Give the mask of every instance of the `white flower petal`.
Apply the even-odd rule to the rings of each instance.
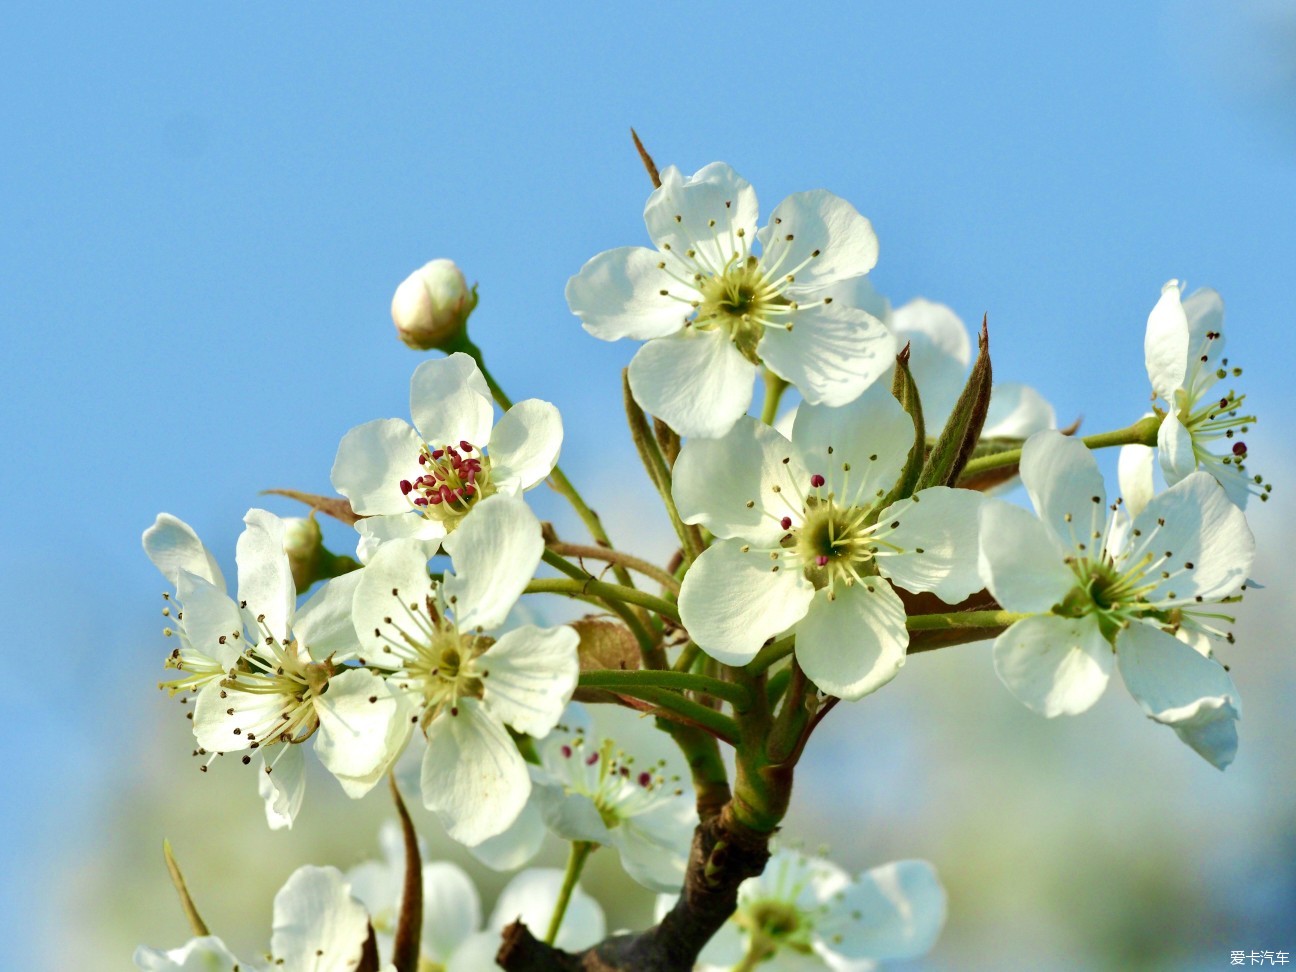
[[[433,719],[427,730],[427,745],[422,768],[421,783],[425,807],[434,811],[452,839],[471,846],[504,831],[520,813],[530,793],[530,781],[526,765],[503,726],[474,699],[463,698],[455,709],[444,710]]]
[[[979,514],[984,501],[982,494],[973,491],[938,486],[925,489],[889,507],[880,514],[878,522],[887,531],[881,535],[887,541],[878,554],[878,569],[904,589],[914,592],[930,591],[946,603],[955,604],[983,587],[979,572]],[[890,553],[891,544],[900,547],[902,552]]]
[[[149,558],[173,587],[177,587],[179,570],[186,570],[221,589],[225,590],[225,581],[216,560],[203,544],[191,527],[183,521],[167,513],[160,513],[156,518],[154,524],[145,531],[142,538],[143,546]]]
[[[1240,701],[1232,679],[1219,663],[1204,656],[1171,635],[1148,624],[1132,623],[1117,636],[1117,662],[1127,688],[1150,718],[1173,727],[1181,739],[1216,767],[1222,770],[1232,762],[1237,748],[1236,721],[1240,716]]]
[[[801,524],[800,495],[808,486],[809,477],[790,442],[780,433],[748,416],[742,416],[730,431],[717,438],[691,439],[684,444],[673,470],[673,495],[683,522],[703,525],[719,538],[743,538],[759,545],[773,547],[785,532],[779,521],[786,515],[797,525]],[[787,499],[773,492],[774,485],[787,492]]]
[[[691,303],[699,299],[697,290],[683,284],[661,264],[667,262],[659,252],[641,247],[622,247],[601,253],[590,260],[567,283],[565,293],[570,310],[580,318],[586,331],[603,340],[611,341],[627,337],[644,341],[679,331],[693,310]]]
[[[556,836],[565,841],[585,841],[601,844],[612,843],[611,834],[592,798],[585,793],[569,792],[558,778],[532,767],[533,801],[538,808],[548,829]],[[581,761],[586,758],[586,753],[578,752],[574,758]]]
[[[1164,418],[1158,430],[1158,451],[1161,469],[1168,484],[1174,485],[1196,470],[1197,460],[1191,434],[1180,420],[1176,411],[1171,410]]]
[[[544,819],[536,803],[533,789],[533,799],[529,801],[516,820],[503,832],[467,849],[476,859],[487,867],[497,871],[512,871],[520,868],[533,859],[540,850],[547,832]]]
[[[545,548],[539,521],[521,498],[497,493],[478,503],[457,529],[443,540],[442,546],[451,557],[455,574],[444,577],[444,590],[453,607],[457,624],[463,632],[478,628],[490,630],[502,624],[532,578]]]
[[[720,329],[701,330],[691,327],[672,335],[652,340],[641,347],[629,365],[629,380],[635,401],[650,413],[661,419],[682,436],[712,438],[725,434],[749,408],[752,400],[756,366],[746,359]]]
[[[1124,560],[1137,564],[1147,553],[1162,563],[1160,569],[1170,574],[1148,598],[1155,601],[1174,592],[1178,601],[1199,597],[1214,601],[1230,596],[1238,591],[1250,572],[1255,554],[1255,540],[1243,513],[1228,498],[1224,490],[1208,473],[1198,471],[1153,499],[1135,520],[1133,526],[1139,535]]]
[[[871,223],[847,201],[825,190],[812,190],[791,195],[777,206],[759,235],[763,250],[761,261],[763,267],[779,276],[793,274],[797,291],[822,287],[843,279],[867,274],[877,264],[878,242]]]
[[[1102,531],[1107,515],[1105,486],[1095,459],[1084,443],[1052,429],[1034,434],[1023,446],[1020,473],[1022,481],[1041,520],[1050,527],[1068,549],[1076,549],[1078,544],[1093,545],[1093,533]]]
[[[528,489],[547,477],[557,463],[563,439],[563,425],[558,409],[550,403],[537,399],[530,399],[514,404],[495,426],[491,434],[488,448],[490,456],[492,481],[501,492],[513,493]]]
[[[750,661],[768,639],[786,630],[804,616],[814,595],[813,588],[800,571],[790,568],[771,569],[779,566],[769,551],[752,547],[744,554],[744,544],[737,540],[721,540],[706,550],[690,568],[683,580],[679,601],[681,618],[691,637],[708,655],[726,664],[741,666]]]
[[[289,705],[283,695],[276,693],[247,692],[234,688],[224,688],[218,680],[214,680],[203,687],[194,701],[193,729],[198,745],[205,750],[219,753],[243,750],[249,747],[252,741],[248,737],[249,730],[255,734],[259,727],[277,725],[279,716]]]
[[[219,937],[203,936],[192,940],[182,947],[164,952],[142,946],[137,949],[134,956],[135,965],[146,972],[236,972],[241,968],[251,968],[230,953]]]
[[[793,440],[808,472],[825,476],[828,488],[842,505],[866,507],[873,504],[895,485],[914,443],[914,424],[890,392],[886,382],[874,384],[853,402],[838,408],[804,404],[799,407],[793,429]]]
[[[361,797],[377,784],[403,748],[411,729],[408,711],[401,698],[393,693],[383,678],[369,670],[351,669],[330,678],[326,690],[315,699],[315,711],[321,723],[315,743],[315,752],[324,766],[337,777],[347,794],[354,799]]]
[[[1155,451],[1151,447],[1135,444],[1120,447],[1118,462],[1118,480],[1126,511],[1133,517],[1137,517],[1155,494],[1153,475]]]
[[[806,307],[793,314],[791,331],[775,325],[766,329],[757,349],[762,361],[776,374],[796,387],[807,402],[832,406],[844,405],[858,397],[866,388],[895,365],[896,343],[894,337],[878,319],[861,310],[837,304],[818,303]]]
[[[399,668],[402,662],[390,649],[391,642],[405,643],[402,632],[416,639],[425,638],[423,627],[410,613],[425,619],[427,598],[433,594],[433,584],[428,574],[426,550],[419,541],[399,538],[384,545],[377,551],[368,565],[358,572],[352,609],[353,623],[360,642],[362,655],[368,664],[389,668]]]
[[[269,750],[262,749],[263,762],[258,777],[258,791],[263,800],[268,825],[274,830],[291,828],[303,804],[306,784],[304,751],[301,745],[281,744]]]
[[[579,674],[577,648],[579,637],[575,630],[566,626],[547,628],[525,625],[505,633],[475,661],[475,669],[481,673],[484,705],[497,717],[517,731],[536,737],[546,736],[560,718],[575,688]]]
[[[691,798],[686,795],[674,799],[667,805],[625,820],[612,831],[613,841],[620,854],[622,865],[629,876],[642,886],[657,892],[678,891],[682,885],[690,851],[693,832],[698,820]]]
[[[1069,618],[1052,615],[1036,615],[1017,622],[995,640],[993,652],[995,670],[1001,680],[1019,701],[1040,714],[1049,717],[1078,714],[1090,708],[1104,692],[1113,666],[1112,648],[1103,637],[1095,617]]]
[[[287,640],[296,601],[296,590],[284,544],[285,525],[280,518],[264,510],[252,509],[244,516],[245,528],[236,545],[240,601],[246,602],[248,616],[264,617],[263,627],[281,641]]]
[[[563,882],[563,871],[556,869],[531,869],[516,875],[502,891],[486,928],[498,933],[514,921],[522,921],[539,939],[544,937]],[[602,940],[605,935],[604,915],[598,904],[578,886],[574,888],[554,945],[560,949],[572,951],[586,948]]]
[[[1076,584],[1075,577],[1067,565],[1066,558],[1072,554],[1049,528],[1027,510],[999,500],[987,500],[982,507],[980,534],[980,577],[999,603],[1007,610],[1023,612],[1043,612],[1060,602]]]
[[[422,473],[418,461],[423,442],[416,430],[400,418],[374,420],[351,429],[340,442],[331,473],[331,481],[335,489],[349,500],[353,511],[362,516],[409,514],[412,507],[400,487],[401,480],[413,481]]]
[[[403,538],[413,538],[421,541],[428,560],[435,555],[447,531],[443,522],[433,518],[425,518],[412,511],[404,514],[366,517],[354,524],[360,536],[357,547],[357,556],[362,564],[369,564],[379,547],[392,540]]]
[[[425,361],[412,373],[410,394],[411,416],[424,441],[434,449],[448,444],[455,445],[464,440],[479,448],[489,440],[494,414],[493,401],[484,378],[472,358],[461,352],[455,352],[445,358]]]
[[[292,624],[294,636],[312,658],[321,661],[331,658],[338,663],[354,658],[360,648],[352,618],[354,594],[361,577],[362,571],[352,571],[328,581],[298,610]]]
[[[349,892],[349,887],[338,870],[331,867],[305,866],[294,872],[275,898],[271,950],[276,961],[280,961],[285,969],[309,969],[313,972],[354,972],[369,934],[369,920],[364,908]]]
[[[1177,281],[1170,281],[1163,287],[1161,297],[1149,315],[1145,337],[1145,359],[1149,380],[1157,396],[1168,401],[1173,401],[1174,390],[1184,386],[1190,352],[1188,323],[1180,298],[1180,292]]]
[[[838,585],[831,600],[827,590],[817,592],[804,617],[797,626],[796,658],[807,676],[824,692],[853,701],[873,692],[894,678],[904,663],[908,639],[903,603],[883,578],[866,578],[864,582],[849,587]]]
[[[242,646],[243,619],[237,604],[220,588],[180,567],[176,587],[176,597],[183,610],[182,626],[185,636],[193,648],[227,668],[235,664]]]
[[[925,423],[934,434],[943,428],[962,389],[966,370],[971,358],[971,344],[968,332],[961,319],[948,306],[918,297],[892,311],[889,325],[897,337],[897,346],[910,345],[909,370],[918,389]]]
[[[756,194],[748,182],[725,163],[710,163],[687,179],[672,165],[661,172],[661,186],[651,194],[645,206],[644,219],[650,237],[658,248],[680,258],[690,250],[695,250],[701,264],[722,268],[743,245],[738,235],[740,229],[749,243],[754,239],[758,209]]]
[[[420,949],[434,960],[444,963],[482,924],[482,911],[480,899],[474,883],[462,869],[451,863],[438,861],[422,865],[424,914]]]
[[[1051,404],[1033,387],[1017,383],[996,383],[992,387],[991,399],[981,434],[982,438],[1006,437],[1024,440],[1039,431],[1056,427],[1056,414]]]
[[[847,957],[885,960],[913,958],[925,954],[935,943],[944,924],[947,905],[946,894],[932,865],[925,861],[908,860],[895,862],[872,869],[847,888],[831,910],[836,920],[823,930],[834,934],[830,942],[827,933],[820,936],[833,952]]]
[[[478,932],[468,937],[448,960],[446,964],[446,972],[479,972],[497,967],[495,958],[501,946],[500,934],[493,932]]]

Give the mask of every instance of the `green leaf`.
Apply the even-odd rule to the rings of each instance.
[[[909,368],[910,348],[908,342],[897,356],[891,392],[914,423],[915,438],[899,480],[882,503],[883,508],[898,500],[909,497],[915,491],[926,457],[926,434],[922,408],[918,389]]]
[[[967,383],[955,406],[947,423],[933,447],[916,485],[915,491],[938,485],[954,486],[973,453],[986,417],[991,394],[992,378],[987,322],[984,317],[978,341],[979,351]]]

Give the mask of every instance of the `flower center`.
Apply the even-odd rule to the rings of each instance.
[[[790,306],[780,295],[777,287],[768,282],[756,256],[749,255],[744,259],[735,258],[719,274],[699,275],[697,286],[702,299],[693,324],[703,330],[722,328],[741,353],[754,363],[758,363],[757,346],[771,320],[777,320],[780,328],[788,325],[778,317]]]
[[[838,505],[832,493],[823,494],[824,476],[816,474],[810,478],[813,491],[806,497],[803,522],[800,527],[786,536],[781,545],[791,551],[793,558],[816,589],[832,588],[838,584],[850,586],[878,573],[874,559],[877,549],[876,525],[871,522],[872,508]]]
[[[399,487],[415,511],[425,518],[456,523],[481,499],[494,493],[496,489],[492,483],[490,458],[478,447],[462,439],[457,445],[447,444],[437,449],[423,444],[418,460],[423,472],[414,480],[401,480]]]
[[[592,748],[582,730],[577,730],[558,750],[558,760],[546,759],[546,767],[562,780],[566,792],[587,796],[594,804],[604,825],[613,830],[625,820],[653,810],[668,800],[681,794],[678,778],[669,778],[664,775],[665,761],[660,761],[647,767],[636,766],[634,757],[619,749],[612,739],[603,739],[597,750]],[[561,732],[568,728],[561,725],[555,728]]]

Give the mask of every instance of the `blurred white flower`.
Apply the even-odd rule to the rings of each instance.
[[[427,549],[415,539],[395,539],[379,548],[356,586],[352,615],[366,665],[389,671],[386,684],[422,712],[410,718],[421,723],[427,740],[421,779],[424,804],[436,812],[453,839],[472,846],[503,831],[518,817],[531,789],[526,766],[505,726],[538,738],[552,730],[574,690],[578,676],[577,633],[569,627],[541,628],[525,624],[495,638],[486,635],[501,626],[534,573],[543,548],[539,521],[519,497],[499,495],[486,499],[443,544],[455,570],[438,583],[429,578]]]
[[[840,406],[856,398],[869,384],[892,367],[895,345],[885,327],[872,314],[822,292],[839,281],[868,273],[877,261],[877,240],[870,223],[847,202],[821,189],[792,195],[775,208],[766,227],[757,232],[758,205],[754,189],[724,163],[712,163],[686,179],[674,166],[666,168],[643,213],[654,249],[630,246],[607,251],[591,259],[566,286],[567,301],[588,332],[606,341],[627,337],[647,341],[629,365],[629,380],[636,402],[684,436],[714,437],[726,433],[751,404],[753,382],[760,363],[795,386],[806,401]]]
[[[557,462],[563,435],[561,417],[553,404],[536,399],[518,402],[493,427],[494,405],[485,380],[472,358],[460,352],[422,363],[411,378],[411,412],[416,428],[400,419],[379,419],[349,430],[340,443],[331,474],[334,487],[349,500],[354,511],[362,517],[355,526],[361,535],[358,554],[366,562],[380,543],[403,536],[435,543],[455,529],[478,502],[495,493],[515,494],[533,487],[547,477]]]
[[[134,955],[136,966],[149,972],[236,972],[264,968],[296,972],[352,972],[359,966],[369,934],[369,918],[362,904],[351,894],[351,888],[336,868],[307,866],[296,870],[275,897],[273,930],[268,965],[240,962],[227,951],[220,939],[211,936],[192,940],[185,947],[165,952],[141,946]]]
[[[1237,745],[1235,722],[1241,709],[1236,690],[1226,670],[1208,654],[1189,646],[1233,636],[1219,625],[1233,621],[1216,607],[1242,590],[1254,557],[1255,543],[1244,516],[1207,472],[1193,473],[1148,502],[1131,521],[1117,504],[1107,507],[1104,484],[1095,459],[1083,443],[1048,430],[1030,438],[1023,449],[1021,477],[1039,517],[1005,502],[988,501],[981,515],[982,575],[989,589],[1006,610],[1032,614],[1001,633],[994,645],[995,669],[1018,700],[1045,716],[1085,712],[1105,690],[1114,662],[1133,696],[1152,719],[1171,726],[1184,741],[1221,770],[1233,759]]]
[[[918,957],[931,949],[945,922],[947,896],[931,864],[918,860],[898,861],[872,869],[853,879],[830,861],[781,849],[772,855],[764,872],[740,885],[736,912],[701,952],[699,969],[709,972],[725,972],[747,959],[755,959],[754,968],[803,972],[826,968],[839,972],[869,972],[880,961]],[[658,899],[659,918],[675,904],[673,897]]]
[[[745,416],[724,438],[686,442],[675,467],[674,496],[684,522],[702,524],[720,539],[700,556],[684,577],[679,601],[682,620],[694,641],[711,656],[729,665],[745,665],[770,637],[795,629],[797,659],[809,678],[825,693],[856,700],[891,680],[903,664],[908,641],[903,604],[887,580],[911,592],[929,591],[954,604],[982,587],[977,570],[977,518],[982,496],[970,491],[933,486],[883,508],[883,499],[899,478],[914,440],[913,422],[886,388],[876,385],[851,404],[838,408],[804,405],[797,411],[791,443],[775,430]]]

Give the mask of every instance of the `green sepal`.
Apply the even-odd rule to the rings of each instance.
[[[411,818],[397,786],[395,776],[389,777],[393,799],[399,816],[403,839],[405,863],[400,911],[391,954],[391,963],[397,972],[419,972],[424,905],[423,896],[422,865],[417,836]],[[370,938],[374,937],[371,925]]]
[[[992,376],[987,323],[984,318],[978,341],[978,354],[967,382],[945,426],[932,449],[915,487],[915,491],[938,485],[955,486],[964,467],[972,456],[985,421],[991,396]]]
[[[925,425],[919,391],[909,368],[911,346],[907,343],[897,356],[891,392],[913,421],[915,437],[900,478],[880,506],[884,508],[901,499],[908,498],[915,490],[925,462],[927,450]]]

